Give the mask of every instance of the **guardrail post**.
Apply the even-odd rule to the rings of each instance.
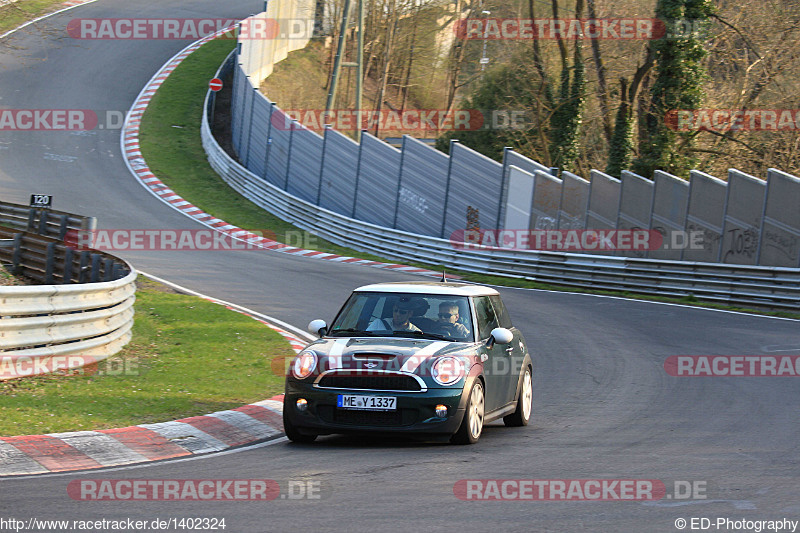
[[[91,265],[90,282],[94,283],[99,282],[100,272],[102,265],[102,257],[100,254],[92,253],[91,256]]]
[[[206,114],[209,125],[209,129],[213,131],[214,127],[214,119],[216,104],[216,98],[217,92],[213,91],[209,91],[210,95],[209,102],[209,107],[205,110]]]
[[[319,206],[321,201],[321,195],[324,171],[325,167],[325,160],[327,144],[328,132],[332,129],[332,125],[328,124],[324,125],[323,139],[323,143],[322,147],[321,156],[320,168],[317,192],[316,198],[315,205]]]
[[[367,133],[369,131],[367,129],[363,129],[359,141],[358,157],[357,162],[355,181],[353,197],[353,204],[351,212],[351,218],[355,218],[356,212],[359,187],[360,176],[362,157],[363,147],[364,143],[363,140],[364,138],[363,133]]]
[[[448,167],[444,198],[444,203],[442,213],[442,217],[440,237],[445,238],[447,211],[449,200],[450,188],[452,173],[453,156],[454,146],[459,142],[455,138],[450,140],[448,159]]]
[[[12,258],[12,273],[16,275],[21,273],[21,267],[20,269],[22,250],[22,242],[23,234],[19,233],[14,235],[14,248]]]
[[[247,147],[246,151],[244,153],[244,165],[247,169],[249,165],[251,142],[252,134],[252,129],[254,110],[256,103],[256,98],[255,93],[259,92],[259,87],[253,87],[254,91],[253,95],[251,98],[251,106],[249,122],[250,124],[248,132]]]
[[[56,247],[56,243],[52,242],[47,244],[46,249],[45,274],[45,283],[49,285],[55,284],[54,283],[55,251]]]
[[[269,114],[268,115],[267,135],[264,158],[264,169],[263,178],[268,181],[268,172],[269,156],[272,143],[272,127],[273,113],[276,106],[275,102],[270,102]]]
[[[113,274],[114,260],[110,258],[105,258],[103,266],[103,281],[111,281],[113,278]]]
[[[249,85],[249,76],[246,75],[244,82],[244,91],[242,113],[242,117],[240,118],[241,124],[240,122],[239,140],[237,144],[239,152],[239,157],[241,161],[242,155],[242,141],[244,126],[244,110],[246,109],[247,99],[247,94],[250,92],[246,90]],[[248,129],[252,129],[252,124],[248,125]]]
[[[87,273],[90,268],[91,256],[91,252],[87,251],[83,251],[80,255],[79,271],[78,278],[78,283],[85,283],[87,278]]]
[[[500,190],[498,196],[498,214],[495,227],[496,230],[504,229],[504,215],[507,209],[508,195],[507,185],[508,181],[508,174],[510,171],[510,165],[508,159],[508,153],[513,149],[510,147],[503,147],[503,161]]]
[[[406,149],[406,141],[407,135],[403,135],[401,148],[399,169],[398,174],[397,188],[394,217],[392,228],[397,230],[398,217],[399,211],[400,195],[402,188],[402,178],[404,161]]]
[[[48,212],[44,209],[40,210],[40,214],[38,234],[41,235],[46,235],[47,233]]]
[[[284,180],[284,191],[288,191],[289,177],[290,171],[292,160],[291,162],[292,154],[293,134],[295,130],[295,126],[298,122],[297,120],[293,119],[290,125],[289,142],[287,153],[287,159]]]
[[[96,217],[87,217],[82,220],[81,225],[81,230],[84,231],[94,232],[96,229],[97,221]]]
[[[61,219],[59,231],[58,239],[63,241],[65,238],[68,231],[69,216],[65,214],[66,215],[61,215]]]
[[[27,224],[26,229],[26,231],[33,231],[35,220],[36,211],[35,208],[30,208],[29,211]]]
[[[70,284],[72,281],[74,257],[74,248],[66,247],[64,259],[64,264],[62,284]]]
[[[768,172],[764,195],[764,199],[761,213],[758,243],[756,254],[756,265],[761,265],[761,260],[762,246],[765,236],[765,224],[767,216],[768,199],[769,197],[771,178],[769,170]]]

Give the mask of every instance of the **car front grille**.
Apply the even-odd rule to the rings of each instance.
[[[402,419],[400,411],[374,411],[346,410],[334,409],[334,422],[342,424],[373,426],[397,426],[401,425]]]
[[[420,383],[412,376],[403,374],[386,372],[378,374],[362,375],[350,373],[331,373],[322,376],[316,385],[321,388],[328,388],[385,391],[401,391],[418,392],[422,390]]]
[[[394,411],[380,411],[350,410],[340,409],[327,405],[318,407],[318,413],[319,417],[326,422],[344,425],[380,427],[399,427],[411,425],[416,422],[419,412],[415,409],[401,409]]]

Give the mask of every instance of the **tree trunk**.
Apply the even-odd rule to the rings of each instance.
[[[377,119],[375,126],[375,135],[378,136],[379,132],[380,114],[383,102],[387,81],[391,60],[391,53],[394,37],[397,27],[399,17],[396,12],[395,0],[391,0],[389,11],[387,18],[385,42],[385,50],[383,62],[383,68],[376,100],[375,105]]]
[[[607,142],[611,143],[612,131],[606,77],[606,71],[602,59],[599,39],[592,39],[591,43],[593,55],[598,81],[598,87],[597,94],[602,116],[604,132]],[[597,16],[595,6],[595,0],[587,0],[589,20],[597,20]]]

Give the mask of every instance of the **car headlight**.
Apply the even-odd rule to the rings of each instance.
[[[306,379],[316,368],[318,360],[316,353],[312,351],[303,351],[296,358],[292,367],[292,373],[296,379]]]
[[[432,367],[432,376],[436,382],[442,385],[451,385],[464,377],[465,373],[465,366],[462,360],[458,358],[449,356],[437,358]]]

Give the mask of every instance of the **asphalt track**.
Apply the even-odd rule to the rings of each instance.
[[[532,425],[514,430],[493,423],[476,446],[463,447],[379,438],[326,437],[311,445],[291,445],[283,440],[202,458],[111,470],[0,480],[0,518],[78,520],[189,517],[226,518],[226,531],[407,531],[417,529],[436,531],[676,531],[675,519],[697,517],[759,520],[800,519],[799,378],[680,378],[668,376],[662,364],[671,355],[800,355],[799,322],[591,296],[502,288],[503,297],[534,352],[534,416]],[[77,41],[65,35],[65,24],[74,17],[243,17],[260,10],[261,1],[100,1],[42,21],[0,42],[0,106],[6,108],[94,109],[127,110],[143,85],[166,60],[189,43],[182,41]],[[201,226],[158,201],[131,177],[120,156],[118,131],[93,131],[86,134],[47,132],[0,132],[0,199],[24,204],[31,192],[54,194],[56,209],[96,215],[102,228],[197,228]],[[242,305],[301,327],[316,316],[329,319],[352,288],[368,282],[416,279],[408,275],[269,252],[151,252],[126,255],[138,268],[209,295]],[[319,482],[321,500],[165,502],[147,501],[88,502],[71,500],[66,490],[69,481],[88,479],[274,479],[285,485],[290,479]],[[673,493],[674,481],[705,482],[704,498],[640,501],[461,501],[454,496],[453,485],[463,479],[658,479]]]

